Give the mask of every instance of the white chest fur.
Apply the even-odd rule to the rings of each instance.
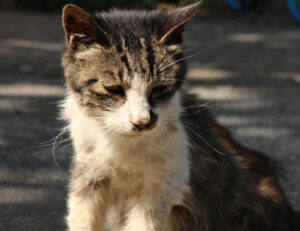
[[[135,220],[138,212],[145,211],[149,208],[152,211],[169,209],[174,205],[181,204],[185,194],[188,190],[189,170],[187,139],[183,129],[179,122],[176,125],[176,131],[171,134],[163,131],[157,128],[156,131],[146,135],[142,138],[130,137],[119,137],[115,140],[101,128],[96,120],[89,118],[71,96],[66,101],[64,105],[65,110],[63,116],[68,119],[70,123],[69,127],[73,141],[75,152],[75,165],[83,166],[83,179],[96,182],[105,179],[109,179],[109,194],[106,217],[108,218],[108,225],[114,230],[124,225],[124,216],[133,216]],[[137,204],[143,204],[143,209],[136,210]],[[143,223],[147,221],[143,218],[140,225],[148,225]],[[156,226],[154,220],[152,226]],[[161,220],[156,223],[162,224]]]

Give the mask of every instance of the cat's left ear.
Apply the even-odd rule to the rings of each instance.
[[[81,8],[73,4],[69,4],[64,7],[62,17],[63,25],[66,37],[67,43],[72,47],[76,47],[80,43],[92,43],[94,42],[104,46],[109,46],[111,39],[109,34],[105,32],[89,14]]]
[[[202,4],[202,2],[201,1],[194,4],[186,6],[187,7],[178,8],[168,13],[168,19],[164,22],[162,22],[164,28],[164,33],[160,39],[159,41],[160,43],[169,44],[180,44],[182,41],[182,33],[184,29],[185,24],[189,22],[197,13],[199,9]]]

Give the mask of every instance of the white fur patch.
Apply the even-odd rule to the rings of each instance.
[[[98,218],[107,220],[106,226],[116,230],[126,230],[152,231],[166,222],[170,208],[174,205],[181,204],[185,194],[188,190],[189,168],[187,137],[179,120],[181,110],[180,93],[176,92],[169,103],[156,109],[159,119],[155,128],[146,132],[140,132],[132,131],[132,120],[148,119],[150,115],[150,106],[148,102],[148,86],[139,76],[135,75],[127,92],[127,99],[123,106],[114,112],[99,111],[98,116],[90,116],[83,107],[78,104],[72,93],[68,95],[63,105],[63,118],[69,121],[69,127],[75,150],[75,163],[85,167],[84,178],[96,181],[106,178],[110,179],[110,196],[107,200],[111,203],[106,217]],[[76,204],[69,202],[73,205],[69,209],[69,222],[76,220]],[[88,208],[85,204],[90,202],[81,201],[77,209]],[[88,224],[79,217],[77,217],[84,227],[93,227]],[[172,133],[168,128],[170,123],[176,128]],[[89,217],[92,211],[85,211],[85,217]],[[165,221],[160,220],[163,216]],[[155,214],[160,214],[157,218]],[[106,219],[107,215],[111,218]],[[101,197],[101,191],[98,196]]]

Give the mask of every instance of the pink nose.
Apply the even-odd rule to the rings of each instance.
[[[135,121],[131,121],[131,122],[134,126],[136,129],[141,130],[146,129],[149,125],[151,121],[150,119],[140,119],[142,120]]]
[[[141,130],[149,129],[153,128],[158,119],[158,116],[151,111],[150,112],[150,118],[146,118],[135,121],[131,121],[131,122],[134,126],[134,130],[143,131]]]

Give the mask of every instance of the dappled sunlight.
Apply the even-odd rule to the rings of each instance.
[[[279,138],[279,137],[291,135],[291,131],[288,129],[284,127],[280,128],[281,127],[270,127],[252,126],[250,127],[243,127],[235,129],[235,132],[236,136],[246,137],[265,138],[273,139],[275,138]]]
[[[265,41],[267,38],[266,36],[261,34],[255,33],[234,33],[230,35],[229,35],[228,39],[231,41],[238,42],[243,42],[252,43]]]
[[[248,88],[240,88],[242,87],[236,88],[225,85],[217,85],[212,87],[208,87],[196,86],[192,88],[191,92],[197,94],[202,98],[200,99],[211,100],[234,100],[247,99],[252,96],[252,97],[256,95],[255,91],[252,90]]]
[[[43,50],[48,51],[61,51],[64,49],[65,45],[62,43],[54,43],[30,40],[18,39],[6,39],[1,41],[2,45],[15,48],[26,48]]]
[[[51,146],[47,153],[51,160],[48,164],[53,167],[48,167],[44,166],[40,168],[34,169],[32,168],[29,172],[25,169],[21,169],[15,170],[11,169],[6,166],[1,165],[0,172],[0,187],[4,180],[8,185],[10,180],[12,182],[10,183],[19,184],[26,185],[26,184],[30,185],[35,184],[37,183],[36,179],[39,179],[39,182],[42,182],[47,185],[62,183],[64,183],[67,179],[68,174],[64,169],[60,169],[56,166],[52,156],[51,150]],[[34,157],[33,161],[37,160]]]
[[[43,84],[34,84],[22,83],[19,83],[15,84],[1,84],[0,87],[0,96],[24,96],[37,97],[41,97],[52,96],[50,97],[58,96],[62,96],[65,92],[63,87],[59,86],[55,86]]]
[[[300,83],[300,71],[298,72],[277,72],[273,73],[273,76],[280,79],[285,80],[290,80],[296,83]]]
[[[23,187],[5,185],[1,185],[1,181],[0,183],[0,206],[1,204],[14,203],[21,203],[19,204],[27,203],[43,201],[45,199],[45,195],[47,195],[46,190],[33,188],[27,187],[29,188],[22,186]]]
[[[257,116],[256,114],[257,112],[250,111],[246,112],[242,115],[232,115],[238,113],[231,112],[230,115],[226,115],[228,114],[218,116],[218,121],[222,124],[229,127],[234,128],[241,126],[247,126],[258,125],[258,124],[262,125],[262,124],[270,126],[281,126],[285,125],[286,128],[288,128],[287,124],[291,126],[299,126],[300,124],[299,116],[298,115],[292,116],[288,116],[288,118],[284,115],[278,115],[274,116],[273,114],[271,118],[268,118],[270,115],[267,113],[262,116]],[[259,109],[262,110],[261,114],[263,111],[263,109]]]
[[[218,121],[222,124],[226,126],[242,126],[254,124],[261,120],[261,118],[253,118],[237,116],[230,116],[222,115],[218,117]]]
[[[239,101],[235,101],[223,102],[218,105],[219,106],[225,109],[242,110],[248,110],[261,108],[266,109],[267,107],[271,107],[275,105],[274,104],[272,101],[259,100],[257,99],[253,99],[251,100]]]
[[[272,44],[272,41],[278,41],[282,43],[283,42],[288,43],[293,41],[297,42],[297,40],[300,40],[300,32],[298,31],[286,31],[285,33],[281,34],[275,34],[265,31],[267,32],[261,33],[263,32],[257,33],[232,33],[228,35],[228,40],[233,42],[246,43],[268,42],[269,43],[264,45],[268,46],[268,44]]]
[[[192,64],[188,66],[190,67],[187,73],[187,77],[188,79],[205,80],[207,81],[212,80],[218,80],[227,79],[231,77],[232,77],[233,73],[232,71],[216,69],[217,68],[200,67],[199,64]]]
[[[28,106],[29,103],[28,100],[24,99],[7,99],[3,98],[5,99],[0,99],[0,110],[12,111],[19,110],[28,112],[29,111]],[[1,84],[0,87],[1,89]],[[1,141],[0,143],[1,145]]]

